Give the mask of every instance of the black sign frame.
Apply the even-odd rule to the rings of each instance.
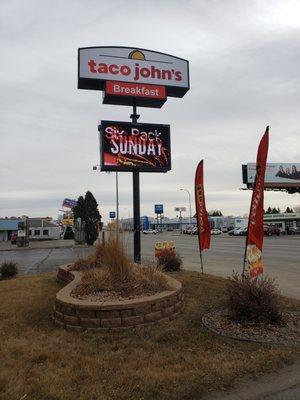
[[[100,163],[101,171],[105,171],[112,172],[110,171],[121,172],[131,172],[135,171],[140,172],[147,172],[164,173],[171,170],[171,148],[170,129],[170,125],[163,124],[141,123],[135,123],[119,121],[115,121],[101,120],[101,128],[99,133],[100,137],[100,154],[101,158]],[[165,166],[131,166],[125,165],[121,166],[111,165],[106,165],[104,159],[104,154],[107,147],[107,143],[105,143],[105,129],[110,125],[122,126],[127,133],[128,127],[131,131],[131,128],[136,128],[147,132],[151,132],[156,129],[156,130],[160,131],[164,146],[168,150],[167,162]]]

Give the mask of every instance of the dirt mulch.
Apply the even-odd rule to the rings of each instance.
[[[286,326],[279,326],[263,323],[239,323],[232,321],[229,317],[228,311],[224,309],[213,311],[203,316],[202,321],[207,328],[217,334],[230,338],[245,341],[274,344],[280,344],[292,346],[300,346],[300,312],[286,312],[284,315],[286,322]]]

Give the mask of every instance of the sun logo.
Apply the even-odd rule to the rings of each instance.
[[[141,60],[145,60],[145,55],[139,50],[134,50],[130,52],[128,56],[129,59]]]

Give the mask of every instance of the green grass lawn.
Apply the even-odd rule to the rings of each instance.
[[[62,286],[55,281],[55,274],[50,273],[4,281],[0,281],[0,361],[0,399],[16,400],[23,398],[27,400],[64,400],[153,399],[200,399],[202,394],[215,389],[226,389],[237,379],[246,374],[258,375],[273,370],[293,361],[296,356],[295,349],[259,345],[225,340],[215,336],[201,326],[201,316],[212,308],[223,306],[226,281],[221,278],[185,271],[171,275],[183,282],[185,294],[185,312],[175,321],[154,327],[136,328],[127,332],[117,333],[69,333],[53,324],[51,318],[55,295]],[[291,309],[299,308],[299,302],[286,300],[286,306]]]

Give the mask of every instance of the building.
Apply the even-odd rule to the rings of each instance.
[[[22,221],[21,220],[21,218],[4,218],[0,219],[0,241],[9,241],[12,235],[12,234],[17,233],[18,229],[18,222]]]
[[[51,217],[46,217],[44,218],[29,218],[29,239],[32,240],[59,239],[61,234],[61,227],[54,223]],[[0,218],[0,241],[9,241],[12,235],[18,233],[18,223],[23,220],[20,218],[10,217],[12,218]]]
[[[32,240],[47,240],[60,239],[61,233],[61,227],[57,225],[53,222],[52,218],[47,217],[45,218],[29,218],[29,239]]]
[[[287,231],[287,228],[300,228],[300,213],[280,213],[278,214],[265,214],[264,217],[264,223],[268,225],[274,225],[278,226],[281,230],[282,231]]]

